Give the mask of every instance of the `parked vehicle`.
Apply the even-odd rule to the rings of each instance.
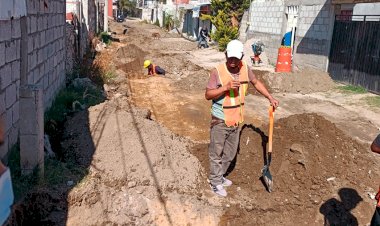
[[[121,14],[117,16],[116,21],[119,22],[124,22],[125,20],[125,19],[124,15]]]

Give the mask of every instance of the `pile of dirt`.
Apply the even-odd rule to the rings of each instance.
[[[333,88],[335,84],[331,78],[328,73],[320,71],[310,68],[305,68],[304,70],[296,72],[288,73],[272,73],[260,71],[254,71],[257,76],[259,80],[263,81],[271,92],[282,93],[300,93],[305,94],[317,92],[324,92],[329,90]]]
[[[251,125],[244,126],[241,132],[239,152],[235,166],[229,177],[234,183],[233,187],[228,189],[228,194],[237,204],[226,211],[221,221],[221,225],[323,225],[324,220],[327,219],[334,224],[343,225],[364,225],[370,221],[374,208],[374,201],[368,198],[368,193],[374,194],[376,188],[375,179],[379,177],[380,173],[378,165],[371,157],[368,148],[348,137],[331,122],[316,114],[300,114],[281,119],[275,122],[272,161],[270,169],[274,180],[273,193],[268,193],[260,180],[262,168],[264,164],[264,148],[267,144],[267,128],[258,128]],[[198,146],[193,152],[200,160],[203,166],[208,170],[207,146]]]
[[[166,224],[171,222],[199,222],[215,224],[221,212],[217,209],[205,211],[207,208],[205,202],[196,198],[202,195],[198,192],[199,177],[203,174],[198,160],[187,151],[191,143],[186,139],[175,135],[154,121],[149,119],[149,112],[131,107],[126,97],[119,97],[90,108],[87,114],[77,114],[68,122],[66,130],[68,134],[64,146],[77,154],[81,164],[89,165],[89,175],[80,182],[68,195],[68,225],[82,225],[85,221],[87,225],[96,225],[109,223],[146,225],[153,224]],[[89,126],[89,132],[82,129]]]

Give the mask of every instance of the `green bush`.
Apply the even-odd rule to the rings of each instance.
[[[160,27],[160,24],[158,19],[157,18],[154,24],[155,25]]]
[[[108,45],[109,44],[111,43],[111,36],[106,32],[101,32],[100,35],[100,37],[102,41],[103,42]]]
[[[169,14],[166,14],[165,16],[165,20],[164,27],[169,31],[173,29],[175,22],[173,18],[173,15]]]
[[[202,17],[202,19],[210,19],[213,25],[215,26],[216,30],[211,34],[211,38],[216,41],[218,42],[218,47],[219,51],[224,51],[229,41],[234,40],[232,39],[237,39],[239,35],[238,27],[235,27],[231,26],[229,15],[224,12],[221,10],[219,10],[216,16],[211,16],[207,15]]]

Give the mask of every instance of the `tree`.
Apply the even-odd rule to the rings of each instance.
[[[119,0],[119,8],[123,11],[132,11],[136,6],[136,2],[133,0]]]
[[[216,30],[211,35],[212,39],[218,42],[219,48],[220,51],[224,51],[228,42],[233,39],[237,39],[239,35],[238,28],[239,30],[239,22],[241,19],[245,10],[249,8],[250,0],[212,0],[211,5],[212,15],[201,15],[201,20],[209,19],[216,28]]]

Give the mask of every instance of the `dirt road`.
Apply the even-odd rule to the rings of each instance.
[[[274,179],[274,192],[267,193],[259,179],[263,162],[263,146],[266,142],[268,101],[251,90],[246,102],[246,125],[242,128],[240,145],[236,165],[229,177],[235,184],[228,189],[228,198],[217,198],[210,190],[206,181],[208,169],[207,143],[209,135],[210,103],[204,99],[204,91],[209,69],[224,59],[223,54],[211,49],[197,50],[195,43],[186,40],[175,34],[169,34],[156,27],[133,20],[120,24],[111,24],[111,30],[117,33],[120,43],[115,42],[100,55],[111,54],[115,60],[111,63],[120,77],[124,78],[121,82],[110,85],[109,100],[75,116],[67,123],[64,146],[77,153],[79,161],[89,167],[89,174],[75,185],[69,193],[66,223],[70,225],[323,225],[325,220],[344,225],[364,225],[369,223],[374,207],[374,201],[369,198],[379,184],[380,159],[369,152],[369,144],[378,132],[380,125],[379,109],[367,106],[362,98],[371,94],[355,95],[338,92],[327,74],[311,70],[292,74],[276,74],[260,71],[255,71],[281,103],[276,115],[274,134],[273,160],[271,169]],[[146,58],[167,70],[166,76],[147,77],[142,65]],[[153,39],[151,33],[159,32],[162,39]]]

